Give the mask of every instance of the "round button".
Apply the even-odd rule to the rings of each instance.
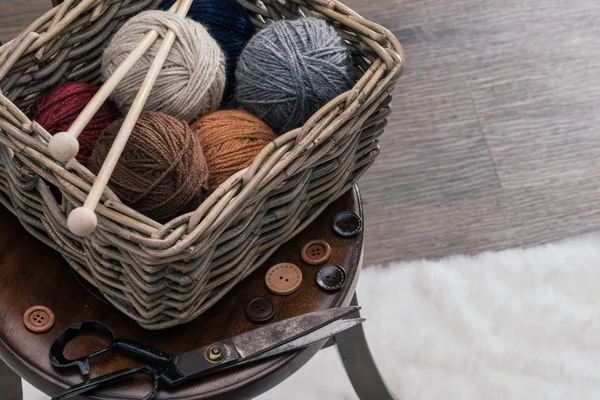
[[[265,277],[265,281],[269,290],[276,294],[285,295],[295,292],[300,286],[302,279],[302,274],[300,270],[296,265],[289,263],[280,263],[271,267],[267,272]]]
[[[347,211],[343,211],[336,215],[334,219],[333,226],[334,231],[339,235],[343,237],[351,237],[357,235],[362,229],[362,219],[356,213]]]
[[[341,288],[345,285],[346,277],[346,272],[341,266],[332,264],[326,264],[321,267],[317,270],[316,279],[318,285],[323,289],[327,291],[333,291],[337,290]]]
[[[252,322],[257,323],[265,323],[271,320],[274,316],[276,311],[275,306],[271,300],[267,298],[262,297],[260,298],[255,298],[249,302],[246,308],[246,315],[248,319]]]
[[[43,333],[47,332],[54,326],[55,318],[54,313],[49,308],[42,306],[35,306],[28,309],[23,316],[23,320],[26,327],[29,331],[36,333]]]
[[[314,240],[305,244],[302,249],[301,253],[301,257],[307,264],[312,265],[320,265],[325,263],[331,256],[331,247],[326,241],[322,240]]]

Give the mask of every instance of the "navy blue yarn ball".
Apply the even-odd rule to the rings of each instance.
[[[237,62],[242,51],[250,39],[255,34],[255,29],[248,15],[242,6],[235,0],[194,0],[188,13],[188,17],[204,25],[210,33],[220,45],[226,57],[226,73],[227,79],[225,93],[223,99],[223,104],[230,100],[234,91],[235,83],[235,73]],[[175,2],[175,0],[166,0],[161,4],[160,9],[165,10],[169,9]]]

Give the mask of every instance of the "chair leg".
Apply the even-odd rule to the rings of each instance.
[[[20,377],[15,373],[0,359],[0,400],[23,400],[22,385]]]
[[[335,338],[339,355],[343,362],[344,366],[356,393],[361,400],[369,400],[373,399],[382,400],[399,400],[387,387],[377,368],[367,343],[362,324],[336,335]],[[358,302],[355,294],[350,305],[357,306]],[[360,317],[360,313],[357,312],[347,318],[353,318]]]

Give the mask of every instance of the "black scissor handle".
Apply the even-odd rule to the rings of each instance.
[[[173,355],[137,342],[126,340],[116,340],[113,345],[113,348],[126,354],[140,361],[149,363],[152,366],[156,368],[163,368],[171,366],[175,358]]]
[[[123,381],[132,377],[135,375],[143,374],[148,375],[154,379],[154,385],[151,391],[144,397],[140,400],[149,400],[153,398],[157,391],[160,381],[158,372],[153,368],[149,366],[145,366],[139,368],[122,370],[98,377],[74,386],[62,394],[51,399],[54,400],[64,400],[72,398],[76,396],[92,392],[99,388]]]
[[[90,374],[89,360],[94,357],[98,356],[112,349],[122,352],[143,362],[149,363],[152,367],[164,369],[170,367],[175,357],[173,355],[133,341],[125,340],[117,340],[113,331],[106,325],[97,321],[83,321],[72,325],[63,331],[57,338],[51,347],[50,352],[50,362],[54,367],[61,368],[76,366],[80,369],[82,375],[86,376]],[[90,354],[74,360],[67,359],[64,355],[64,351],[69,342],[86,333],[93,333],[107,338],[110,342],[109,346]]]
[[[56,339],[50,349],[50,362],[54,367],[61,368],[76,366],[80,369],[82,375],[86,376],[90,374],[89,359],[102,354],[112,349],[116,341],[114,332],[107,326],[97,321],[83,321],[74,324],[64,330]],[[110,342],[109,346],[93,353],[74,360],[67,359],[64,355],[64,351],[69,342],[70,342],[79,336],[91,332],[106,337]]]

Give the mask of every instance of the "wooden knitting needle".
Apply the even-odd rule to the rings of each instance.
[[[50,139],[48,148],[50,153],[55,159],[63,162],[67,162],[76,156],[79,151],[78,137],[111,94],[135,64],[148,50],[155,42],[159,36],[158,32],[151,30],[113,73],[107,80],[66,132],[60,132],[56,134]],[[172,12],[176,12],[179,8],[184,0],[179,0],[167,11]]]
[[[133,129],[142,111],[159,74],[176,38],[176,33],[169,29],[153,61],[130,109],[95,180],[83,206],[72,211],[68,218],[68,226],[72,233],[79,236],[87,236],[93,232],[97,225],[97,217],[94,211],[100,200],[103,192],[121,155]],[[176,13],[185,18],[193,0],[184,0]]]

